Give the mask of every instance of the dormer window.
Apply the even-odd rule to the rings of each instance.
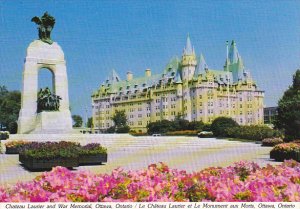
[[[135,86],[134,84],[134,88],[137,88],[138,87],[137,83]]]
[[[129,87],[131,86],[127,86],[127,89],[131,88]]]

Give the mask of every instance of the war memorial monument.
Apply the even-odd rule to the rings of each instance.
[[[64,53],[58,43],[52,41],[51,36],[51,32],[55,24],[55,19],[46,12],[41,18],[35,17],[31,20],[38,25],[39,39],[29,44],[24,62],[23,79],[21,108],[18,121],[18,134],[45,133],[72,133],[72,121],[69,106],[68,81],[67,74],[66,62],[64,58]],[[52,94],[50,88],[47,88],[38,92],[38,73],[41,68],[45,68],[52,72],[53,86]]]

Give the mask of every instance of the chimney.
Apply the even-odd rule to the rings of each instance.
[[[150,70],[149,68],[145,70],[145,76],[147,77],[151,77],[151,68]]]
[[[133,75],[131,71],[128,71],[127,74],[127,81],[131,81],[133,79]]]

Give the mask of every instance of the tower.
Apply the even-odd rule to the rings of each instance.
[[[183,82],[186,81],[190,81],[192,78],[196,69],[197,61],[194,49],[192,46],[191,41],[189,35],[188,35],[186,43],[186,45],[183,52],[181,65],[182,67],[182,78]]]
[[[191,81],[194,75],[197,64],[197,61],[194,49],[192,46],[191,41],[189,35],[188,35],[185,48],[184,49],[181,62],[182,72],[183,92],[183,99],[182,106],[184,119],[191,121],[191,107],[190,94],[189,81]]]
[[[232,41],[228,53],[228,44],[227,47],[227,55],[224,70],[227,71],[232,72],[233,82],[238,82],[238,81],[243,79],[244,68],[243,61],[239,53],[237,48],[236,43],[233,39]]]

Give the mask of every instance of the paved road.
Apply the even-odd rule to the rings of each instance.
[[[105,165],[93,166],[81,166],[73,170],[83,170],[87,169],[97,173],[109,173],[114,169],[118,167],[124,168],[125,170],[146,168],[148,164],[163,162],[173,168],[183,169],[190,172],[200,170],[207,167],[214,166],[226,166],[240,160],[251,160],[263,166],[269,163],[276,164],[275,162],[269,160],[269,152],[271,148],[267,147],[262,147],[258,144],[245,142],[236,142],[211,138],[207,139],[202,139],[195,137],[132,137],[128,135],[86,135],[50,136],[46,135],[40,136],[30,137],[34,140],[38,139],[49,140],[58,139],[77,141],[83,144],[90,142],[99,142],[108,148],[108,161]],[[33,179],[42,172],[30,172],[24,169],[18,162],[18,155],[12,155],[0,154],[0,185],[11,184],[21,181],[25,181]],[[28,136],[17,135],[10,138],[13,139],[29,139]]]

